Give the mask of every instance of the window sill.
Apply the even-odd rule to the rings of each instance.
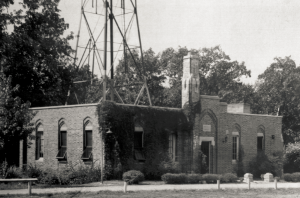
[[[232,160],[232,164],[237,164],[237,160]]]
[[[34,161],[38,162],[43,162],[44,160],[44,158],[38,158],[40,159]]]

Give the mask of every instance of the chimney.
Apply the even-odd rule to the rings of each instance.
[[[189,51],[188,55],[183,58],[183,67],[182,88],[182,107],[183,107],[188,104],[195,103],[193,102],[198,102],[200,98],[200,94],[199,92],[200,88],[199,69],[199,57],[190,54],[192,53],[190,52]]]

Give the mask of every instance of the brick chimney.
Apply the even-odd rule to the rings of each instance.
[[[183,58],[183,67],[182,88],[182,108],[185,105],[196,102],[198,102],[200,98],[200,94],[199,92],[200,88],[199,69],[199,57],[192,55],[189,51],[188,55]]]

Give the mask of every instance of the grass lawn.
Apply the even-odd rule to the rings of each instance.
[[[51,185],[37,184],[33,184],[32,187],[33,189],[48,188],[66,188],[85,187],[90,187],[109,186],[122,186],[124,185],[124,181],[120,180],[112,180],[108,181],[104,181],[103,185],[101,182],[97,182],[85,184],[64,185]],[[7,184],[3,183],[0,183],[0,190],[19,189],[27,189],[28,187],[28,183],[26,182],[8,182]],[[165,183],[162,181],[145,181],[140,184],[141,185],[162,185]]]
[[[271,189],[257,189],[245,190],[235,189],[237,190],[231,189],[225,190],[200,190],[178,191],[152,191],[130,192],[126,193],[120,192],[112,192],[108,191],[95,193],[84,193],[76,192],[60,194],[47,194],[41,195],[33,194],[31,197],[40,197],[63,198],[107,198],[141,198],[174,197],[185,197],[189,198],[208,197],[214,197],[219,198],[224,197],[252,197],[250,198],[258,197],[267,198],[282,197],[286,198],[293,197],[300,197],[300,189],[281,189],[277,190]],[[25,195],[16,195],[12,196],[6,195],[0,197],[15,198],[22,198],[29,197],[31,196]]]

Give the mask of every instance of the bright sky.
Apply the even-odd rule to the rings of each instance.
[[[244,61],[247,67],[252,73],[252,78],[243,79],[244,82],[253,84],[259,75],[273,62],[274,57],[280,57],[291,56],[299,66],[300,62],[300,0],[167,0],[137,0],[138,6],[138,12],[143,48],[145,50],[151,48],[157,53],[169,47],[177,48],[179,46],[198,49],[204,47],[212,47],[218,45],[230,56],[232,60],[236,60],[240,62]],[[61,15],[70,26],[68,31],[72,31],[77,35],[80,13],[80,0],[61,0],[60,5]],[[75,39],[71,44],[75,47]],[[114,0],[116,2],[121,0]]]

